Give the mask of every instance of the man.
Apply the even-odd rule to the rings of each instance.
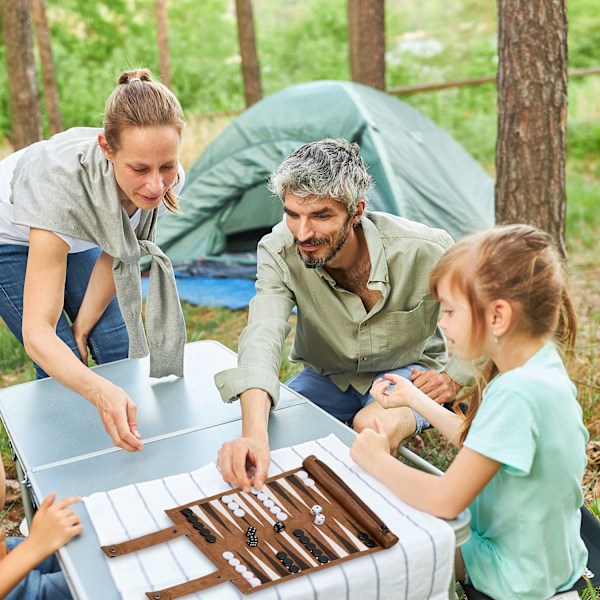
[[[453,399],[463,384],[469,383],[469,375],[452,359],[443,373],[447,357],[445,343],[437,324],[439,305],[428,292],[428,272],[453,241],[447,233],[385,213],[366,214],[366,202],[372,181],[357,146],[344,140],[327,139],[304,145],[286,158],[270,179],[269,189],[283,201],[285,219],[258,243],[257,293],[250,304],[249,321],[239,340],[238,367],[218,373],[214,379],[225,403],[240,398],[242,413],[242,437],[223,444],[217,461],[224,479],[248,491],[252,484],[259,489],[266,480],[269,458],[267,426],[270,408],[278,402],[280,384],[278,376],[291,310],[297,305],[297,327],[290,358],[304,363],[305,369],[286,384],[342,421],[351,422],[356,432],[373,425],[375,416],[383,422],[393,453],[400,442],[429,425],[423,418],[407,408],[384,409],[368,395],[373,380],[392,371],[407,378],[436,401],[444,403]]]

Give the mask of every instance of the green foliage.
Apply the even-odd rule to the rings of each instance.
[[[600,156],[600,123],[570,122],[567,134],[567,145],[570,158],[585,159],[592,156]]]
[[[159,73],[154,0],[45,0],[62,112],[66,127],[81,125],[97,126],[101,124],[104,103],[123,69],[143,65]],[[388,87],[491,75],[496,71],[496,4],[485,0],[422,0],[416,2],[386,1],[386,74]],[[349,79],[347,28],[347,0],[254,0],[255,27],[264,94],[270,94],[295,83],[320,79]],[[174,89],[188,115],[241,108],[244,102],[238,45],[235,8],[232,0],[179,0],[168,4],[169,38]],[[465,139],[474,134],[478,139],[473,145],[475,155],[480,159],[490,152],[495,135],[495,86],[490,85],[468,90],[458,90],[407,98],[453,134],[465,124]],[[569,57],[572,68],[600,64],[600,17],[595,9],[597,0],[580,0],[569,3]],[[0,68],[0,138],[9,136],[11,128],[6,70]],[[4,49],[0,44],[0,59],[4,65]]]
[[[600,17],[597,0],[577,0],[568,4],[568,25],[569,43],[568,56],[570,68],[582,68],[600,65]]]
[[[24,364],[29,360],[22,345],[16,339],[0,319],[0,375],[8,373],[23,368]]]
[[[255,11],[258,37],[258,49],[264,85],[264,93],[269,94],[295,83],[326,79],[349,80],[349,52],[347,38],[346,0],[331,0],[327,3],[320,0],[307,0],[301,3],[282,3],[271,0],[263,5],[261,9]]]

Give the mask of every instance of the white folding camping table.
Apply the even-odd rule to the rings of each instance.
[[[54,490],[59,497],[75,495],[83,496],[193,471],[213,463],[223,442],[240,436],[241,418],[239,403],[227,404],[222,402],[213,380],[215,372],[236,366],[236,354],[216,341],[200,341],[186,345],[184,377],[153,380],[148,377],[148,359],[128,359],[97,367],[99,373],[125,390],[138,406],[137,419],[145,447],[141,453],[130,453],[114,447],[102,426],[95,407],[51,378],[10,387],[0,392],[0,414],[7,430],[15,455],[26,507],[29,500],[36,504]],[[120,596],[86,507],[83,503],[75,506],[85,528],[84,533],[59,551],[58,555],[74,598],[112,600]],[[269,421],[270,444],[273,451],[333,435],[349,447],[354,439],[353,431],[282,384],[280,401]],[[469,538],[469,515],[468,510],[457,519],[448,522],[454,532],[457,546]],[[410,534],[403,534],[400,541],[404,555],[415,557]],[[403,448],[404,455],[422,469],[434,470],[429,464]],[[429,555],[441,554],[433,540]],[[445,582],[446,589],[453,589],[453,582]],[[408,591],[397,597],[412,598]],[[396,564],[396,570],[405,568],[404,564]],[[362,558],[345,564],[352,565]]]

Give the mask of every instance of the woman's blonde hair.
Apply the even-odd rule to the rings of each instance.
[[[184,120],[182,108],[177,98],[166,86],[154,80],[150,70],[143,68],[122,72],[119,78],[117,86],[107,100],[105,108],[103,126],[106,139],[112,150],[116,152],[120,148],[121,134],[124,129],[131,126],[140,127],[171,126],[176,129],[180,137],[184,128]],[[168,210],[172,212],[178,212],[178,198],[170,187],[165,194],[163,201]]]
[[[509,225],[499,227],[467,237],[448,250],[430,273],[429,284],[432,295],[437,298],[440,280],[447,278],[451,289],[464,297],[469,304],[471,315],[471,347],[475,352],[480,351],[486,334],[485,313],[486,306],[493,300],[502,299],[510,303],[516,316],[510,328],[510,332],[537,338],[554,337],[560,348],[570,355],[573,351],[576,339],[577,319],[567,287],[565,270],[549,234],[529,225]],[[477,382],[463,400],[467,399],[469,404],[459,443],[463,443],[480,404],[484,388],[498,372],[494,363],[488,359]],[[455,411],[460,414],[458,404],[455,402]]]

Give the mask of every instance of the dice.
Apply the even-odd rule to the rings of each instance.
[[[314,516],[322,513],[323,508],[319,505],[315,505],[310,509],[310,513]]]
[[[285,525],[283,522],[279,521],[273,526],[273,530],[278,533],[279,533],[285,530]]]
[[[324,515],[321,513],[317,514],[316,514],[314,518],[314,524],[319,526],[324,524],[325,520],[325,515]]]

